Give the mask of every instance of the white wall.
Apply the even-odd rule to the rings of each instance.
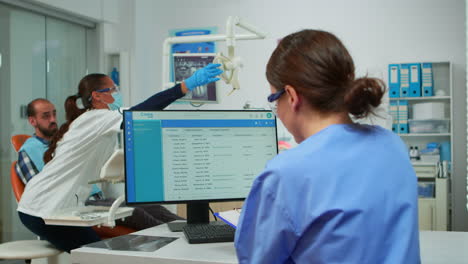
[[[218,26],[220,32],[225,33],[225,22],[228,15],[238,15],[269,33],[267,40],[239,41],[238,54],[242,56],[245,66],[241,74],[242,90],[239,95],[231,99],[222,100],[220,107],[240,107],[245,99],[249,99],[262,106],[268,91],[268,85],[264,76],[265,65],[276,44],[276,40],[294,31],[306,28],[323,29],[334,33],[341,38],[352,54],[360,74],[367,72],[386,78],[386,67],[389,62],[420,61],[452,61],[464,68],[464,48],[463,44],[464,3],[460,1],[427,0],[409,1],[399,0],[395,1],[371,0],[349,1],[344,0],[318,1],[243,0],[231,1],[202,0],[194,2],[189,0],[159,1],[146,0],[137,0],[135,10],[135,24],[136,38],[135,56],[136,86],[138,99],[142,99],[160,88],[162,42],[170,29],[203,26]],[[455,86],[463,85],[459,79]]]
[[[461,0],[415,0],[411,1],[399,0],[390,1],[378,0],[333,0],[325,1],[313,0],[309,1],[293,0],[242,0],[230,1],[208,0],[177,0],[167,1],[139,0],[135,3],[135,46],[132,88],[133,97],[131,102],[136,103],[161,89],[161,54],[163,39],[168,36],[168,30],[178,28],[217,26],[220,33],[224,33],[226,17],[230,15],[237,15],[269,33],[268,39],[239,42],[237,52],[243,59],[245,65],[241,73],[241,90],[229,97],[224,96],[230,90],[225,87],[220,89],[221,96],[219,105],[206,105],[201,108],[240,109],[248,99],[255,106],[260,107],[265,106],[265,99],[270,90],[264,74],[267,60],[275,47],[277,39],[300,29],[311,28],[327,30],[337,35],[347,46],[355,61],[358,75],[362,75],[367,72],[372,76],[387,78],[387,65],[392,62],[451,61],[454,67],[454,133],[455,137],[454,152],[455,174],[452,184],[454,196],[452,201],[453,213],[452,226],[454,230],[468,230],[468,215],[466,211],[466,166],[465,47],[465,3]],[[177,109],[189,106],[176,105]]]
[[[340,0],[240,0],[230,1],[208,0],[117,0],[101,0],[97,2],[93,0],[82,1],[78,4],[72,0],[31,0],[47,3],[65,10],[102,21],[112,21],[117,22],[108,29],[104,28],[105,50],[121,50],[130,52],[131,103],[135,104],[161,89],[161,68],[162,44],[170,29],[196,27],[217,26],[220,33],[225,33],[225,19],[230,15],[237,15],[269,33],[266,40],[238,41],[237,54],[243,58],[244,66],[240,76],[241,90],[228,97],[229,87],[220,87],[220,104],[202,106],[202,109],[237,109],[242,107],[246,101],[250,101],[254,107],[266,107],[265,99],[269,92],[268,85],[264,74],[266,63],[279,38],[303,28],[312,28],[330,31],[338,36],[348,48],[355,61],[358,75],[362,75],[367,72],[372,76],[387,78],[387,64],[393,62],[452,61],[454,68],[454,151],[455,175],[452,181],[453,230],[468,230],[468,214],[466,208],[466,128],[465,23],[465,4],[463,0],[396,0],[392,1],[378,0],[356,0],[352,1]],[[118,13],[116,21],[112,15],[105,16],[107,11]],[[178,104],[176,108],[187,108],[190,106]],[[219,50],[225,52],[224,45],[218,45]],[[111,11],[116,5],[121,10]]]

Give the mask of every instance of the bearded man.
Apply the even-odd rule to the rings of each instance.
[[[56,110],[54,105],[46,99],[39,98],[30,102],[27,106],[27,114],[29,123],[34,127],[35,131],[34,135],[27,140],[20,149],[16,170],[19,177],[23,182],[25,184],[40,171],[41,171],[44,165],[43,157],[45,152],[49,147],[49,143],[53,136],[58,131],[58,126],[56,120]]]

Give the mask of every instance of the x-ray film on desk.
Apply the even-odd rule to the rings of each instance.
[[[157,250],[179,238],[171,237],[148,236],[140,235],[134,235],[130,234],[100,241],[86,245],[86,247],[101,248],[112,250],[129,251],[135,251],[152,252]]]

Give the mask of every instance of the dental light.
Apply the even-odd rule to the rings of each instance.
[[[228,95],[240,88],[238,77],[239,70],[242,66],[241,58],[235,55],[235,48],[236,40],[245,40],[264,39],[267,35],[252,25],[235,16],[229,16],[226,23],[226,34],[224,35],[219,34],[173,37],[166,38],[163,44],[163,73],[162,71],[163,89],[164,89],[174,86],[175,84],[169,81],[170,75],[169,66],[171,62],[171,45],[178,43],[192,43],[218,41],[226,41],[227,45],[227,56],[223,55],[221,52],[217,53],[212,63],[217,63],[221,64],[220,68],[224,71],[221,77],[224,82],[231,85],[233,89]],[[236,34],[234,29],[235,25],[248,31],[250,34]]]

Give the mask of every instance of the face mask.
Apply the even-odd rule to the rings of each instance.
[[[115,92],[111,94],[114,99],[113,103],[107,104],[110,110],[117,110],[121,108],[123,104],[122,94],[121,96],[120,92]]]

